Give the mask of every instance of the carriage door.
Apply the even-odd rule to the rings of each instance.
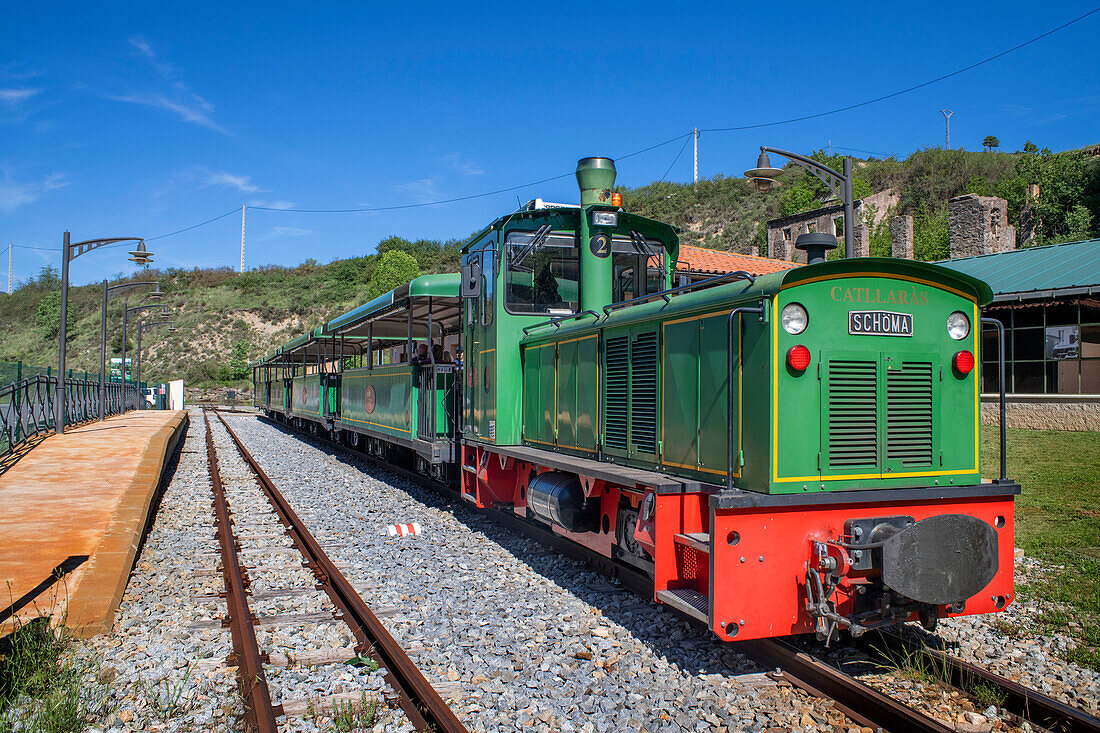
[[[481,291],[478,297],[465,299],[465,337],[463,361],[464,373],[463,391],[464,413],[464,428],[476,438],[483,440],[496,440],[495,402],[496,360],[494,333],[495,283],[496,273],[494,259],[495,232],[491,232],[474,245],[471,251],[463,260],[464,264],[475,260],[480,264],[481,278]]]
[[[434,388],[434,371],[431,364],[421,364],[413,367],[417,382],[418,394],[417,406],[418,416],[418,435],[421,440],[434,441],[434,426],[431,420],[431,402],[435,400],[436,396]]]

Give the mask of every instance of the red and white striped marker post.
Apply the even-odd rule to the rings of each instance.
[[[416,536],[420,534],[422,530],[420,525],[416,522],[412,523],[389,525],[387,529],[387,533],[389,537],[400,536]]]

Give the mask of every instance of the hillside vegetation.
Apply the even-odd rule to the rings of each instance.
[[[335,261],[324,266],[311,259],[296,267],[264,266],[239,274],[228,268],[160,270],[149,268],[131,277],[112,280],[112,284],[133,281],[160,281],[176,332],[161,326],[148,329],[142,335],[143,360],[142,380],[152,382],[182,378],[191,386],[251,383],[247,363],[297,335],[420,274],[457,271],[459,242],[409,241],[392,236],[377,245],[381,253]],[[0,294],[0,322],[9,325],[0,331],[0,362],[23,361],[26,365],[56,368],[59,313],[58,282],[55,268],[45,268],[38,277],[22,285],[12,295]],[[69,368],[98,373],[102,286],[70,287],[67,360]],[[108,320],[108,357],[120,355],[123,299],[119,297],[110,301]],[[127,355],[134,356],[137,340],[137,314],[131,314]],[[130,308],[144,301],[140,292],[131,292],[126,299]]]
[[[460,240],[411,242],[393,235],[378,244],[377,253],[320,264],[311,259],[296,267],[264,266],[239,274],[228,268],[149,270],[111,282],[159,280],[178,330],[171,334],[164,326],[147,330],[143,336],[143,379],[154,382],[182,377],[190,386],[245,385],[250,379],[247,363],[297,335],[420,274],[457,271]],[[1008,200],[1010,224],[1018,225],[1029,182],[1040,184],[1040,200],[1030,204],[1041,224],[1036,244],[1094,237],[1100,221],[1100,149],[1052,153],[1030,144],[1019,153],[973,152],[928,148],[904,159],[869,159],[856,161],[857,197],[893,187],[901,197],[897,212],[915,216],[917,258],[937,260],[947,255],[947,200],[964,193],[1002,196]],[[694,185],[664,182],[623,189],[625,209],[680,226],[684,243],[747,253],[753,245],[766,255],[766,220],[815,208],[831,197],[823,183],[793,165],[780,176],[782,187],[759,193],[742,178],[717,176]],[[22,284],[11,296],[0,293],[0,361],[56,368],[59,299],[57,270],[45,267],[38,277]],[[101,286],[82,286],[70,289],[68,365],[75,370],[98,371]],[[109,355],[117,356],[121,346],[122,298],[111,301],[109,317]],[[889,227],[872,228],[872,254],[889,255]],[[818,152],[813,157],[839,170],[843,159]],[[137,340],[136,321],[132,320],[127,354],[133,356]],[[131,307],[143,301],[137,292],[127,298]]]
[[[1025,206],[1028,184],[1039,184],[1041,197],[1030,205],[1041,226],[1033,245],[1089,238],[1100,228],[1100,146],[1085,150],[1053,153],[1029,143],[1018,153],[974,152],[927,147],[905,158],[855,160],[855,194],[857,199],[892,187],[901,198],[895,214],[914,215],[916,258],[934,260],[947,258],[947,201],[965,193],[1000,196],[1008,201],[1009,223],[1019,228],[1021,212]],[[680,226],[684,242],[710,248],[748,253],[754,245],[761,255],[767,255],[766,220],[811,210],[824,204],[832,195],[823,183],[803,169],[792,165],[778,178],[782,186],[762,193],[753,189],[745,178],[718,176],[691,184],[660,182],[636,188],[621,188],[626,209]],[[889,256],[890,251],[889,222],[871,230],[872,256]],[[811,157],[837,170],[842,170],[843,158],[816,151]],[[773,155],[773,164],[781,164],[782,158]]]

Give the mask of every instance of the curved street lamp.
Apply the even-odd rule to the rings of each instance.
[[[107,340],[107,308],[109,299],[116,296],[125,294],[142,287],[153,286],[153,290],[146,295],[157,301],[165,295],[160,289],[160,281],[123,283],[109,287],[106,278],[103,282],[103,292],[101,322],[101,364],[99,384],[100,404],[100,420],[105,420],[106,414],[106,389],[105,384]],[[125,342],[126,338],[124,325],[122,349],[122,380],[125,387]],[[126,303],[124,299],[123,304],[123,317],[125,323],[126,309]],[[145,247],[143,241],[138,248]]]
[[[158,315],[158,320],[140,323],[138,329],[136,369],[136,382],[140,390],[141,380],[141,368],[142,364],[141,347],[141,343],[142,333],[146,330],[157,326],[166,325],[169,327],[169,332],[174,332],[177,330],[173,320],[172,322],[165,311]],[[167,308],[166,305],[161,307]]]
[[[825,184],[844,204],[844,224],[845,258],[855,257],[854,242],[854,178],[852,170],[853,161],[851,157],[844,157],[843,174],[811,158],[796,153],[766,146],[761,146],[756,168],[745,171],[744,175],[749,179],[750,185],[761,191],[781,185],[775,178],[781,173],[781,169],[773,167],[768,156],[769,152],[782,156],[811,173]]]
[[[70,232],[66,231],[63,236],[62,259],[60,319],[59,336],[59,365],[58,378],[55,396],[54,412],[55,434],[60,435],[64,433],[67,397],[66,372],[66,342],[69,277],[69,265],[70,261],[86,253],[104,246],[123,242],[134,241],[138,242],[138,247],[130,252],[130,260],[140,265],[147,265],[152,259],[152,254],[146,250],[144,239],[135,237],[121,237],[94,239],[71,243]]]

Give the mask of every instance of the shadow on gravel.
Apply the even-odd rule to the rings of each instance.
[[[643,599],[609,580],[597,571],[529,538],[517,535],[467,505],[456,493],[426,489],[397,474],[371,464],[366,457],[360,458],[353,449],[334,446],[261,416],[259,422],[303,442],[354,469],[385,481],[427,506],[444,510],[471,529],[495,543],[548,580],[571,593],[582,601],[600,610],[604,617],[622,626],[657,655],[693,674],[719,674],[725,676],[765,671],[752,660],[736,651],[736,645],[723,643],[712,637],[708,630],[685,620],[647,599]]]

